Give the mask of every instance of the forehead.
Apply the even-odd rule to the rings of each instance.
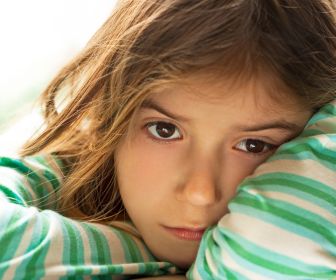
[[[210,109],[230,107],[234,111],[235,109],[240,111],[243,109],[253,113],[256,118],[259,114],[262,117],[268,114],[294,114],[307,111],[307,106],[303,99],[297,96],[289,89],[271,77],[267,77],[243,80],[240,83],[238,79],[232,80],[204,74],[199,75],[191,75],[178,81],[164,85],[156,90],[150,95],[149,99],[169,107],[178,109],[183,111],[189,107]]]

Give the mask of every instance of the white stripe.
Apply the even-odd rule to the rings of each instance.
[[[113,232],[112,231],[110,226],[109,226],[96,223],[92,225],[94,225],[95,229],[99,229],[99,235],[103,234],[104,235],[106,240],[107,240],[108,245],[112,250],[110,253],[112,261],[112,262],[116,264],[121,263],[125,263],[126,259],[125,257],[125,253],[123,249],[122,244],[117,235]],[[96,269],[95,272],[99,271],[100,270]]]
[[[151,260],[150,255],[150,254],[144,243],[140,238],[140,234],[136,228],[132,225],[129,223],[124,222],[120,221],[112,221],[108,223],[108,225],[119,230],[120,230],[131,237],[134,242],[135,242],[136,246],[141,254],[141,256],[144,261],[144,262],[149,261]]]
[[[281,159],[273,161],[264,163],[257,168],[251,177],[256,177],[256,176],[273,172],[283,172],[300,176],[303,176],[329,186],[336,189],[336,172],[328,169],[320,163],[314,160],[308,159],[295,161],[291,160]]]
[[[10,204],[5,206],[8,213],[12,213],[16,212],[18,208],[22,208],[25,212],[21,219],[21,220],[25,221],[29,221],[27,227],[26,226],[21,240],[17,240],[19,245],[13,257],[9,262],[9,269],[5,273],[3,279],[14,279],[15,274],[19,265],[27,258],[26,252],[32,240],[34,229],[38,215],[37,214],[37,209],[32,207],[28,208],[24,208],[21,206]],[[21,222],[17,223],[21,225]]]
[[[62,228],[62,221],[59,215],[51,211],[47,210],[42,212],[46,215],[50,221],[49,225],[49,229],[47,237],[50,242],[50,246],[44,262],[45,272],[46,276],[55,275],[61,276],[66,275],[67,269],[62,264],[63,259],[64,239],[64,234]]]
[[[191,279],[195,279],[196,280],[200,279],[202,280],[202,278],[198,271],[198,267],[196,266],[194,266],[191,271]],[[190,274],[190,271],[189,272]]]
[[[39,203],[43,202],[44,205],[53,205],[55,201],[57,198],[55,191],[52,185],[48,179],[44,177],[44,176],[43,172],[47,169],[46,166],[39,163],[38,162],[27,159],[28,160],[21,161],[28,167],[38,176],[42,183],[40,187],[44,189],[47,194],[43,197],[39,197]],[[53,207],[49,207],[47,208],[51,208]]]
[[[326,118],[315,123],[309,126],[307,129],[316,129],[323,132],[324,133],[335,133],[336,127],[335,121],[336,121],[335,117],[333,115],[332,117]],[[322,136],[322,134],[318,135],[313,137],[318,137]],[[335,143],[334,144],[335,146]]]
[[[47,154],[44,158],[44,159],[48,165],[49,165],[52,170],[51,170],[54,175],[55,175],[61,182],[64,176],[64,175],[59,165],[59,161],[58,163],[55,158],[49,154]],[[60,160],[59,158],[58,160]]]
[[[217,255],[214,256],[214,252],[210,252],[210,251],[207,246],[205,250],[205,258],[209,268],[211,272],[211,275],[213,276],[217,275],[216,276],[220,275],[218,273],[218,264],[216,260]],[[212,233],[213,235],[213,232]]]
[[[3,201],[11,203],[9,202],[11,202],[7,196],[3,193],[0,191],[0,200]]]
[[[231,257],[231,256],[227,249],[224,249],[220,250],[220,255],[217,259],[217,263],[219,258],[221,264],[219,264],[225,266],[225,268],[232,272],[236,271],[248,279],[268,280],[272,280],[271,279],[263,275],[258,274],[257,272],[253,271],[249,268],[245,268],[243,264],[241,263],[237,263],[237,261]],[[221,238],[220,234],[218,238]],[[217,265],[218,267],[218,262]]]
[[[326,266],[336,270],[336,259],[328,254],[320,245],[309,239],[283,229],[275,225],[264,222],[262,220],[238,213],[230,213],[222,218],[219,223],[220,227],[228,228],[231,231],[246,238],[249,241],[261,247],[312,265],[317,265]]]
[[[336,147],[336,145],[335,141],[331,139],[328,135],[329,134],[321,134],[313,137],[318,140],[323,146],[325,148],[326,148],[330,149],[334,151]],[[331,123],[336,121],[336,120],[334,117],[331,122],[323,121],[325,122],[319,122],[318,128],[322,128],[324,125],[324,129],[326,129],[326,132],[324,133],[328,133],[330,131],[334,134],[336,129],[335,124],[336,123]],[[334,125],[333,126],[332,130],[329,125],[330,124]]]
[[[4,185],[4,186],[9,188],[17,194],[18,194],[22,195],[18,187],[18,184],[22,185],[32,197],[32,202],[33,202],[37,201],[37,197],[35,191],[34,193],[26,177],[15,170],[10,168],[4,167],[0,167],[0,184]],[[27,206],[28,205],[26,200],[25,202]]]
[[[120,230],[122,231],[122,235],[124,230],[126,232],[125,234],[129,235],[132,239],[135,242],[136,246],[140,252],[144,262],[151,261],[149,253],[148,255],[148,250],[144,244],[143,241],[138,238],[139,233],[136,228],[128,223],[117,221],[112,221],[108,223],[107,227],[109,228],[108,230],[108,234],[112,234],[115,238],[117,238],[120,248],[122,248],[122,244],[118,237],[112,232],[111,228],[117,228],[115,229]],[[117,249],[119,250],[117,251],[122,250],[123,256],[121,257],[125,260],[124,250],[122,249]],[[114,262],[114,257],[115,252],[113,251],[112,257]],[[112,244],[112,248],[114,249],[116,244]]]
[[[264,197],[282,201],[293,205],[293,206],[302,208],[302,209],[313,213],[322,217],[328,221],[328,222],[333,223],[334,223],[336,227],[336,216],[332,213],[323,208],[322,208],[318,205],[313,203],[308,200],[305,200],[299,197],[297,197],[291,194],[288,194],[284,192],[282,192],[281,187],[283,186],[279,186],[279,191],[273,190],[268,191],[262,190],[257,190],[253,189],[249,190],[249,193],[256,195],[260,194]]]

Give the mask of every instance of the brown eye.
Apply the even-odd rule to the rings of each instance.
[[[265,153],[274,149],[276,146],[257,139],[246,139],[240,142],[236,146],[237,149],[244,151],[248,153],[260,154]]]
[[[174,125],[170,123],[164,122],[155,122],[147,125],[147,128],[150,134],[156,138],[166,140],[178,139],[181,138],[181,135],[177,127]]]

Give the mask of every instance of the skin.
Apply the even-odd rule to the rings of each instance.
[[[240,85],[221,80],[215,82],[201,76],[192,76],[178,83],[167,85],[151,95],[136,117],[133,133],[127,136],[122,142],[115,155],[117,176],[121,197],[130,218],[139,231],[148,247],[158,259],[172,262],[182,268],[188,268],[195,258],[200,240],[187,240],[172,233],[169,229],[178,228],[199,229],[214,225],[224,215],[228,212],[228,203],[233,197],[240,182],[249,175],[276,150],[278,146],[298,135],[310,117],[312,113],[299,98],[290,96],[291,91],[277,87],[265,79],[252,80]],[[251,127],[285,121],[296,126],[292,128],[275,127],[250,131]]]

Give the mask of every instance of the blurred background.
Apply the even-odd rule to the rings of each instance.
[[[0,0],[0,137],[0,155],[15,155],[17,148],[41,125],[41,119],[36,101],[41,92],[62,66],[82,49],[90,38],[111,13],[117,0],[28,0]]]

